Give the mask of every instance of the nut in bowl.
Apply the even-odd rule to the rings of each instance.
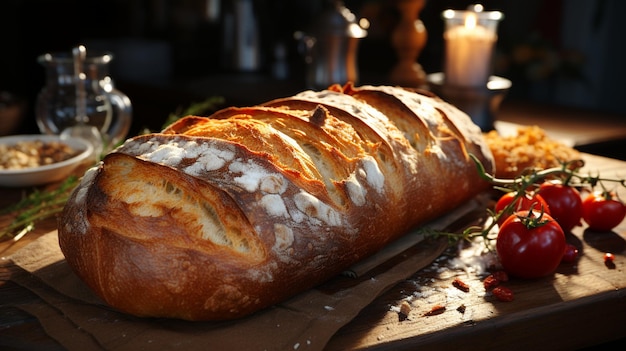
[[[90,158],[93,153],[93,146],[88,142],[80,138],[63,139],[56,135],[33,134],[35,135],[19,135],[0,137],[0,186],[13,187],[36,186],[60,181],[66,178],[79,166]]]

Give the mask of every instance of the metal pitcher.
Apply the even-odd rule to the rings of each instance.
[[[309,89],[323,89],[335,83],[342,84],[349,82],[358,83],[357,51],[359,39],[366,37],[368,24],[367,19],[361,19],[358,23],[356,17],[349,9],[345,7],[342,1],[333,1],[320,15],[315,22],[310,34],[296,33],[296,38],[300,39],[305,51],[306,71],[306,84]]]

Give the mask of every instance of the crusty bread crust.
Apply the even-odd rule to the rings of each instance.
[[[271,101],[261,106],[224,109],[207,118],[188,116],[158,133],[131,138],[87,172],[64,209],[59,226],[60,245],[69,265],[108,305],[137,316],[181,318],[188,320],[226,320],[245,316],[319,284],[375,252],[410,229],[455,208],[488,186],[480,177],[468,153],[474,153],[491,172],[494,161],[478,127],[463,113],[432,95],[400,88],[346,85],[318,92],[307,91],[295,96]]]

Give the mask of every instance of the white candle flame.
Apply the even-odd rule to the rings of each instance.
[[[465,28],[469,29],[473,29],[476,27],[477,23],[477,17],[475,13],[471,12],[469,12],[465,18]]]

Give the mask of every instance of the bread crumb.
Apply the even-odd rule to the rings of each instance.
[[[427,316],[433,316],[441,314],[446,311],[446,307],[442,305],[435,305],[435,306],[431,308],[432,309],[423,315]]]
[[[400,309],[399,311],[400,315],[407,317],[409,314],[412,309],[411,305],[406,301],[402,301],[401,306],[400,304]]]
[[[464,292],[469,292],[470,288],[468,285],[459,278],[455,278],[453,282],[452,283],[453,286],[460,290]]]

